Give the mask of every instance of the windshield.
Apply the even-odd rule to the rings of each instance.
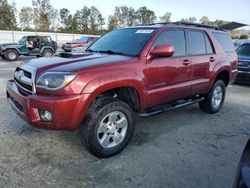
[[[84,36],[79,39],[76,39],[77,42],[87,42],[87,41],[89,37],[88,36]]]
[[[250,57],[250,43],[246,43],[241,45],[237,48],[237,50],[236,51],[238,55],[242,56],[246,56]]]
[[[25,37],[23,37],[17,42],[21,44],[22,43],[26,42],[27,40],[27,36]]]
[[[132,56],[138,56],[143,48],[154,32],[154,29],[144,29],[131,28],[127,29],[118,29],[108,33],[95,42],[94,44],[90,46],[87,51],[98,52],[102,53],[117,54]]]

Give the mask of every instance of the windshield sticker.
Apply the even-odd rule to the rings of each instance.
[[[137,30],[136,33],[144,34],[148,34],[153,32],[155,30],[151,30],[148,29],[144,30]]]

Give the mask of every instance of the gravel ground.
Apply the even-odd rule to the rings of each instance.
[[[81,144],[76,132],[50,131],[31,128],[13,112],[5,97],[5,84],[8,79],[12,78],[14,69],[18,63],[10,63],[0,60],[0,187],[23,187],[27,188],[46,187],[142,187],[169,187],[173,188],[178,187],[226,188],[232,186],[237,165],[242,151],[249,137],[250,129],[249,123],[250,119],[250,86],[236,85],[228,86],[226,100],[223,108],[218,114],[210,115],[201,112],[196,104],[185,108],[144,119],[137,118],[135,134],[131,142],[123,152],[109,159],[99,159],[89,154]]]

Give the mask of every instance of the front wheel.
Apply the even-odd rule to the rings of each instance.
[[[204,100],[199,103],[200,109],[205,112],[212,114],[217,113],[221,108],[224,102],[226,90],[225,83],[221,80],[217,80],[212,87],[208,94],[206,95]]]
[[[0,56],[3,60],[7,60],[6,59],[4,55],[0,55]]]
[[[102,157],[104,158],[112,156],[122,151],[126,146],[130,140],[133,134],[134,130],[134,121],[131,108],[124,102],[117,99],[108,98],[108,99],[97,101],[97,104],[93,104],[90,110],[89,114],[86,118],[80,130],[80,136],[83,140],[86,147],[91,153],[98,157]]]
[[[15,50],[10,49],[12,50],[7,50],[5,53],[5,59],[8,61],[16,61],[18,59],[19,55],[17,51]]]

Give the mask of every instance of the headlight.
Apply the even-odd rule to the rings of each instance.
[[[75,73],[61,72],[49,72],[42,74],[39,78],[36,83],[36,87],[41,88],[43,88],[49,90],[57,90],[62,88],[66,86],[72,81],[76,78],[77,75]]]

